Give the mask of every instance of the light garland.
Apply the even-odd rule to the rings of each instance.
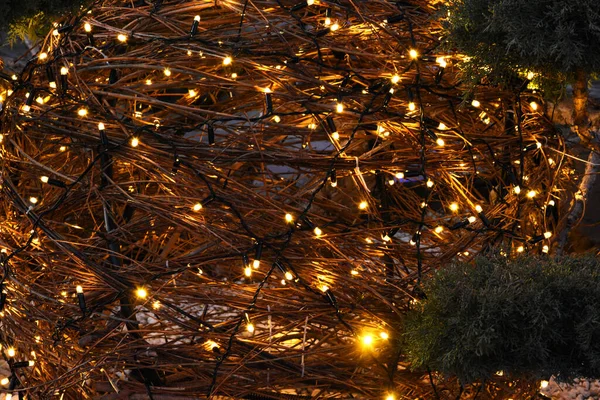
[[[526,101],[488,87],[478,88],[475,99],[466,102],[456,80],[455,55],[438,53],[438,25],[430,19],[435,7],[424,1],[414,8],[382,1],[325,3],[316,1],[282,2],[260,0],[250,5],[227,0],[212,2],[181,0],[124,8],[119,0],[103,0],[89,13],[62,21],[40,45],[40,54],[12,81],[2,109],[2,212],[3,330],[0,342],[9,356],[32,367],[20,370],[11,390],[76,399],[127,390],[134,393],[196,396],[224,395],[242,398],[250,393],[307,393],[318,385],[321,397],[391,399],[403,396],[433,398],[420,373],[409,371],[398,346],[402,312],[415,304],[422,275],[456,257],[466,259],[494,244],[509,255],[529,251],[549,253],[573,187],[565,159],[547,159],[548,148],[564,154],[564,144],[542,115],[543,103]],[[35,363],[17,358],[33,352],[37,355]]]

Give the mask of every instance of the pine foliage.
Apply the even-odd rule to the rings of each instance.
[[[578,68],[592,74],[600,71],[600,2],[594,0],[453,0],[450,5],[445,27],[449,46],[458,50],[470,57],[465,76],[469,75],[477,79],[484,77],[493,82],[506,82],[509,73],[534,71],[550,79],[561,77],[570,78]]]
[[[425,367],[458,377],[464,383],[491,379],[498,370],[514,376],[547,379],[553,375],[566,379],[583,376],[590,378],[600,378],[600,260],[590,257],[553,259],[540,257],[525,257],[511,260],[498,256],[487,258],[482,256],[476,259],[474,264],[458,263],[439,271],[425,285],[426,298],[407,317],[405,337],[406,350],[414,368]]]

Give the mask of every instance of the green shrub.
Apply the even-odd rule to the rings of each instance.
[[[566,379],[577,377],[600,378],[600,261],[594,257],[564,258],[557,261],[542,257],[524,257],[512,260],[499,256],[481,257],[472,264],[458,263],[441,270],[425,283],[424,288],[427,297],[407,317],[404,336],[407,355],[414,368],[425,367],[450,375],[455,375],[464,383],[492,378],[497,371],[503,371],[513,376],[546,379],[553,375]]]
[[[17,39],[22,39],[26,36],[33,38],[45,35],[50,27],[53,19],[62,13],[67,11],[76,9],[84,3],[84,0],[2,0],[0,3],[0,30],[9,30],[9,40],[13,41]]]

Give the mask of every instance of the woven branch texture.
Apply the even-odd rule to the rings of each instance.
[[[105,0],[59,21],[22,71],[10,78],[2,109],[0,241],[2,248],[2,312],[0,340],[10,374],[4,393],[25,393],[34,398],[170,399],[225,398],[436,398],[428,374],[410,371],[401,352],[402,316],[419,296],[418,283],[429,272],[456,258],[466,260],[492,246],[506,254],[550,252],[575,186],[563,141],[543,114],[544,103],[531,89],[508,93],[484,85],[467,94],[462,90],[457,65],[462,56],[441,50],[438,6],[434,1],[156,0],[152,5],[142,1]]]

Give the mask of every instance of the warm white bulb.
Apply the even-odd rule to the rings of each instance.
[[[60,74],[63,75],[63,76],[68,74],[69,70],[68,68],[63,66],[60,70]]]
[[[392,76],[391,81],[393,84],[397,84],[401,79],[399,75],[396,74]]]
[[[443,226],[438,226],[433,230],[437,233],[440,234],[444,230]]]
[[[365,346],[370,346],[372,345],[374,340],[372,335],[366,334],[368,335],[363,336],[362,339],[362,344]]]
[[[102,131],[105,130],[105,124],[101,122],[98,125],[98,129]]]
[[[436,144],[441,147],[443,147],[445,145],[445,141],[443,139],[439,138],[436,140]]]
[[[293,279],[293,275],[292,273],[288,271],[288,272],[285,273],[285,277],[287,280],[291,280]]]
[[[253,324],[252,323],[248,323],[246,327],[247,331],[251,333],[253,333],[255,330],[255,328]]]
[[[7,349],[7,353],[9,357],[14,357],[16,354],[16,350],[12,347],[10,347]]]
[[[434,186],[434,182],[430,179],[428,179],[426,183],[426,185],[429,189],[430,188]]]
[[[476,221],[476,217],[474,216],[469,216],[471,217],[467,217],[469,218],[467,219],[469,223],[474,223]]]
[[[172,73],[170,69],[169,68],[165,68],[163,71],[164,75],[168,77],[171,76]]]
[[[436,63],[442,68],[446,68],[447,67],[447,63],[444,57],[437,57],[436,59]]]
[[[335,31],[339,29],[340,27],[338,23],[335,23],[331,25],[330,29],[331,31]]]
[[[29,200],[32,204],[36,204],[38,202],[38,198],[37,197],[33,197],[33,196],[29,198]]]
[[[552,232],[551,232],[548,231],[544,233],[544,237],[547,239],[548,239],[552,236]]]
[[[252,268],[250,267],[245,267],[244,269],[244,273],[246,277],[250,277],[252,274]]]
[[[194,18],[194,19],[196,22],[200,22],[201,18],[199,15],[196,15]]]
[[[40,179],[42,183],[48,183],[49,179],[49,177],[47,176],[41,176]]]
[[[416,106],[414,102],[410,102],[409,101],[408,106],[409,111],[414,111],[416,108]]]
[[[46,52],[42,52],[43,53],[40,53],[38,58],[40,59],[38,60],[43,60],[47,59],[48,55]]]
[[[383,331],[382,330],[379,335],[381,339],[385,340],[389,339],[389,334],[387,332]]]
[[[77,112],[80,117],[84,117],[88,114],[88,110],[86,108],[82,108],[77,111]]]
[[[473,100],[471,103],[472,106],[477,108],[480,107],[481,104],[480,101],[476,100]]]
[[[293,217],[290,213],[286,213],[285,216],[285,218],[286,222],[291,223],[293,222]]]
[[[534,198],[537,194],[538,193],[534,190],[531,190],[527,193],[527,197],[531,199]]]
[[[484,210],[483,209],[480,205],[476,205],[475,208],[478,213],[480,213]]]
[[[341,113],[344,111],[344,107],[342,103],[337,103],[336,106],[336,112]]]
[[[365,201],[361,201],[358,206],[360,210],[364,210],[367,209],[368,205],[369,204]]]
[[[147,290],[145,288],[141,287],[137,289],[135,293],[138,298],[143,299],[147,298],[148,294]]]
[[[540,383],[540,388],[543,389],[547,387],[548,387],[549,383],[548,381],[544,380],[543,379]]]
[[[192,97],[196,97],[198,93],[197,92],[197,91],[193,89],[189,89],[188,92],[189,97],[194,98]]]
[[[336,131],[331,134],[331,135],[334,140],[339,140],[340,137],[338,132]]]
[[[451,203],[449,207],[451,211],[455,211],[454,212],[458,211],[459,207],[457,203],[456,202],[452,202],[454,203]]]
[[[81,285],[77,285],[76,288],[76,293],[81,294],[83,293],[83,289]]]
[[[522,191],[521,190],[520,186],[516,186],[513,188],[513,192],[516,194],[518,194]]]
[[[131,146],[133,147],[135,147],[139,146],[139,139],[135,137],[131,139]]]
[[[232,57],[228,56],[224,58],[222,64],[223,62],[223,65],[227,66],[231,64],[233,60],[232,61]]]
[[[402,179],[404,178],[404,174],[403,172],[399,172],[395,174],[395,177],[398,179]]]
[[[0,381],[0,384],[3,385],[8,385],[10,381],[9,379],[5,377],[6,378],[2,378]]]
[[[86,24],[85,22],[84,27],[85,32],[90,33],[92,29],[92,28],[91,24],[87,23]]]
[[[409,55],[412,59],[416,59],[418,57],[418,53],[417,50],[413,49],[410,49],[409,51]]]
[[[253,267],[254,269],[258,269],[260,266],[260,260],[256,259],[254,260],[253,261]]]
[[[533,111],[536,111],[538,108],[538,104],[536,102],[532,102],[531,101],[530,106]]]
[[[321,236],[323,232],[322,231],[319,227],[316,227],[314,230],[314,234],[318,237],[320,237]]]
[[[128,38],[127,35],[123,34],[119,34],[117,37],[117,39],[121,42],[126,42]]]

